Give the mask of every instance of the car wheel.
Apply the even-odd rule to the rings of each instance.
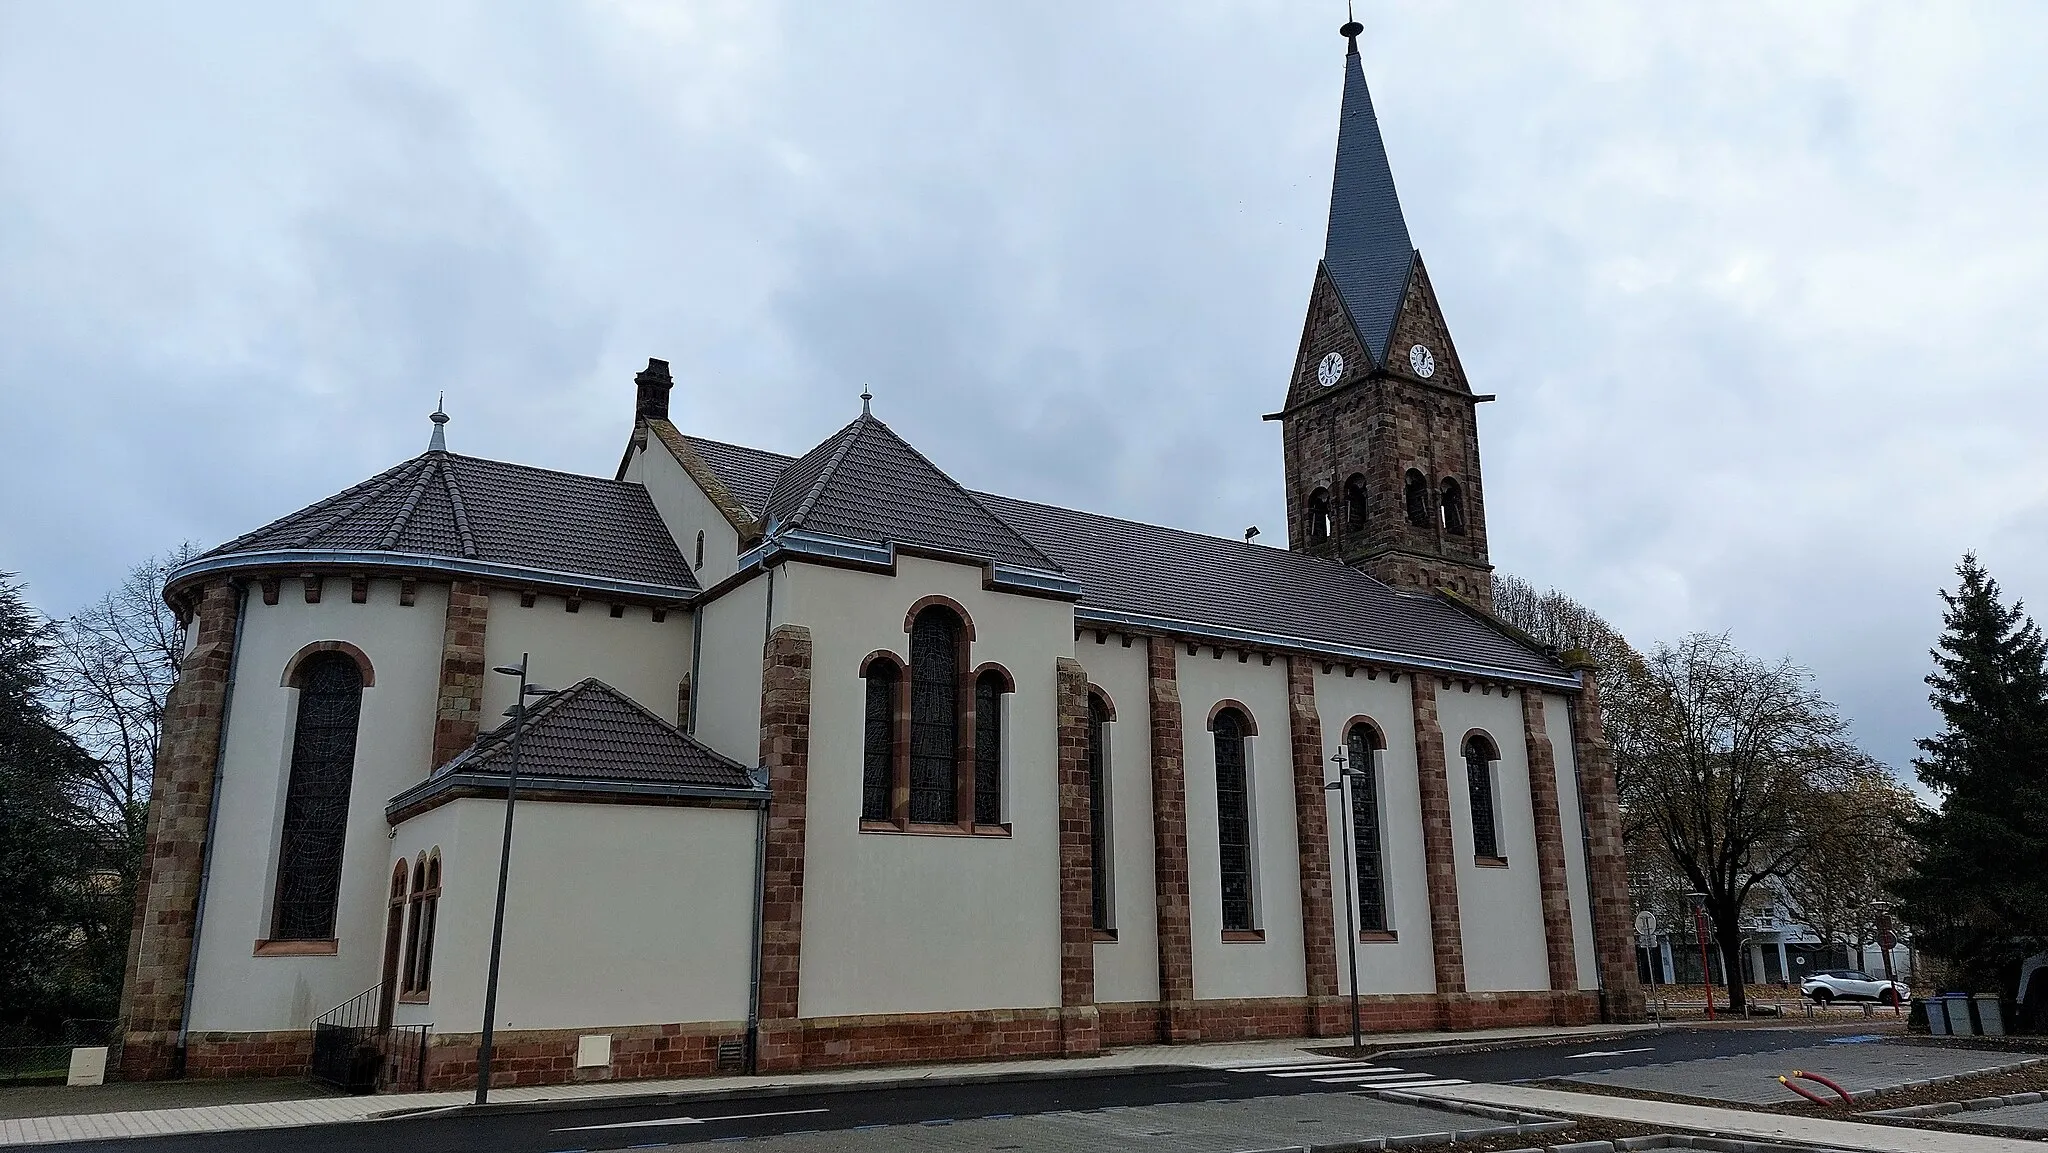
[[[1881,992],[1879,999],[1882,1004],[1888,1007],[1895,1007],[1899,1004],[1900,996],[1896,989],[1888,988]]]
[[[1822,1006],[1828,1005],[1833,1000],[1834,995],[1832,991],[1825,988],[1815,989],[1811,996],[1815,1003]]]

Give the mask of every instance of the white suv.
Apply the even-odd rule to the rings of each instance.
[[[1800,988],[1802,994],[1823,1005],[1836,999],[1851,1000],[1873,1000],[1889,1005],[1901,1002],[1910,996],[1910,988],[1901,982],[1878,979],[1856,970],[1831,970],[1813,973],[1802,981]]]

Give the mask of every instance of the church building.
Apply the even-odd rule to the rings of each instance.
[[[1641,1014],[1615,791],[1591,661],[1549,650],[1494,619],[1475,394],[1406,227],[1350,25],[1327,242],[1280,409],[1288,523],[1285,549],[969,490],[868,410],[795,458],[688,432],[689,385],[653,359],[619,398],[623,458],[602,476],[558,472],[451,452],[440,412],[426,453],[204,554],[171,573],[164,596],[187,625],[187,649],[166,716],[123,1002],[126,1077],[287,1075],[309,1069],[318,1022],[408,1053],[408,1083],[446,1088],[477,1076],[505,834],[512,835],[494,1018],[496,1084],[1093,1052],[1112,1045],[1349,1034],[1354,983],[1369,1031],[1632,1020]]]

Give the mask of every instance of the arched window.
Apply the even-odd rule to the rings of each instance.
[[[1248,766],[1246,752],[1247,719],[1234,708],[1225,708],[1214,717],[1211,725],[1214,737],[1223,931],[1253,931],[1255,924],[1252,876],[1252,847]]]
[[[704,563],[705,533],[700,529],[695,536],[695,555],[694,568],[701,569]]]
[[[354,659],[341,651],[323,651],[312,655],[297,667],[298,706],[281,829],[271,940],[323,940],[333,938],[363,685],[362,671]]]
[[[1356,533],[1365,530],[1369,513],[1368,496],[1365,478],[1360,474],[1352,474],[1343,485],[1344,521],[1347,533]]]
[[[1109,752],[1106,725],[1111,719],[1109,707],[1100,693],[1090,693],[1087,766],[1089,779],[1091,830],[1090,857],[1093,928],[1098,931],[1112,931],[1114,927],[1111,894],[1111,852],[1108,763]]]
[[[913,823],[955,823],[958,819],[961,690],[961,623],[951,610],[935,605],[923,609],[914,620],[910,636],[911,685],[909,771],[909,820]]]
[[[880,659],[871,662],[866,671],[866,691],[864,737],[862,820],[888,821],[893,818],[893,789],[895,770],[895,736],[901,686],[901,671],[892,660]]]
[[[1430,492],[1428,482],[1421,472],[1411,469],[1406,474],[1404,485],[1404,499],[1406,515],[1410,524],[1419,527],[1428,527],[1432,521]]]
[[[1002,747],[1003,738],[1001,708],[1002,697],[1009,687],[1006,677],[999,670],[991,668],[980,673],[975,683],[974,824],[992,827],[1001,823]]]
[[[388,895],[386,936],[379,1003],[379,1027],[387,1027],[391,1022],[401,976],[400,959],[408,900],[408,867],[402,860],[395,865]]]
[[[418,996],[425,997],[430,989],[436,935],[438,904],[441,887],[442,860],[437,847],[429,856],[426,864],[425,885],[418,895],[421,911],[417,933],[417,958],[412,989]]]
[[[403,994],[411,996],[418,991],[419,955],[421,944],[422,908],[424,891],[427,884],[425,855],[417,857],[413,870],[412,894],[409,912],[409,925],[401,985]]]
[[[1444,529],[1452,535],[1465,535],[1466,531],[1465,509],[1461,486],[1455,479],[1446,477],[1441,483],[1441,504]]]
[[[1326,542],[1331,535],[1331,519],[1329,495],[1326,489],[1317,488],[1308,496],[1305,506],[1305,524],[1308,544],[1320,544]]]
[[[1477,857],[1497,859],[1501,857],[1497,828],[1493,766],[1498,757],[1491,742],[1481,735],[1473,735],[1466,741],[1464,751],[1470,799],[1474,852]]]
[[[1358,929],[1362,932],[1384,932],[1388,927],[1382,825],[1381,821],[1378,752],[1384,745],[1377,731],[1369,724],[1361,722],[1352,726],[1347,738],[1348,766],[1359,775],[1350,779],[1354,861],[1356,870]]]

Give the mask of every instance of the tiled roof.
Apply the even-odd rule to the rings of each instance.
[[[489,563],[539,571],[688,590],[698,586],[644,488],[636,484],[431,451],[198,557],[195,564],[251,553],[340,551],[403,554]]]
[[[1347,565],[1286,550],[987,494],[976,494],[978,503],[1013,528],[1085,590],[1078,608],[1185,623],[1193,630],[1230,630],[1297,639],[1307,648],[1337,646],[1378,651],[1418,659],[1554,678],[1564,676],[1562,667],[1438,597],[1402,593]],[[758,514],[779,477],[797,462],[790,456],[692,437],[689,444],[738,498]]]
[[[1347,60],[1324,263],[1350,315],[1356,334],[1378,366],[1384,366],[1394,320],[1407,285],[1415,253],[1403,216],[1386,152],[1355,44]]]
[[[520,742],[520,776],[573,781],[691,786],[701,788],[747,790],[754,788],[743,765],[716,753],[603,682],[593,678],[582,680],[533,706]],[[508,774],[514,722],[508,719],[435,774]]]
[[[1058,571],[1055,563],[879,420],[865,413],[784,469],[767,492],[762,505],[773,531],[800,529],[844,539],[931,547],[1038,570]]]

